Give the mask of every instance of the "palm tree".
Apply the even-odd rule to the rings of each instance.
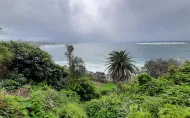
[[[137,67],[134,65],[133,64],[134,60],[133,62],[131,55],[130,57],[130,53],[128,53],[125,51],[114,51],[110,53],[109,54],[110,58],[109,56],[107,64],[109,66],[107,67],[108,73],[115,83],[119,83],[125,81],[129,81],[131,78],[132,74],[136,74],[137,70]]]

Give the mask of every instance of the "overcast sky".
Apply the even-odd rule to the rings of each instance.
[[[190,40],[190,0],[0,0],[0,25],[3,29],[0,30],[0,38],[5,40],[12,39],[16,40],[17,39],[39,41],[45,41],[78,42],[108,42],[115,41],[113,42],[134,41],[175,41]]]

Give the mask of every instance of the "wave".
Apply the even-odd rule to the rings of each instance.
[[[87,63],[89,62],[85,63],[86,69],[89,71],[95,72],[100,71],[98,72],[103,72],[107,73],[105,64],[101,63],[97,64],[98,63]],[[68,65],[67,61],[56,61],[55,63],[60,65],[64,65],[68,66]]]
[[[39,47],[47,48],[51,48],[60,47],[65,47],[65,45],[63,44],[60,44],[56,45],[43,45]]]
[[[145,43],[135,43],[138,45],[183,45],[188,43],[185,42],[149,42]]]
[[[87,71],[96,72],[103,72],[107,73],[106,64],[104,63],[87,63],[89,62],[85,63],[85,64]],[[67,61],[56,61],[55,63],[63,66],[64,65],[68,66],[68,65]],[[135,63],[135,65],[139,68],[143,67],[145,65],[143,63],[139,64],[141,63]]]

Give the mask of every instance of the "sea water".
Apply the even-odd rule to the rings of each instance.
[[[179,60],[185,60],[190,59],[190,43],[188,42],[138,42],[134,43],[81,43],[73,44],[74,48],[74,55],[81,57],[85,62],[86,67],[88,71],[96,72],[97,71],[106,72],[106,65],[107,59],[109,56],[108,54],[113,51],[116,51],[125,50],[131,54],[136,63],[134,63],[137,67],[142,67],[147,60],[161,58],[166,59],[171,58],[175,58]],[[57,64],[63,65],[67,65],[67,59],[65,55],[66,50],[65,45],[61,44],[59,45],[47,45],[41,46],[41,50],[42,49],[46,51],[50,54],[51,54],[54,60]]]

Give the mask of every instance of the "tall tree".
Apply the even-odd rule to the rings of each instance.
[[[67,52],[65,54],[67,58],[69,67],[69,72],[70,70],[71,77],[78,78],[83,75],[84,75],[84,74],[86,70],[84,63],[85,62],[81,59],[83,58],[78,57],[73,55],[74,48],[73,45],[66,45]]]
[[[126,51],[114,51],[109,54],[110,57],[108,59],[108,65],[107,70],[108,68],[108,73],[112,79],[115,83],[119,83],[125,81],[129,81],[131,78],[132,74],[136,74],[137,70],[137,67],[132,63],[134,62],[131,56],[128,54],[131,54],[126,52]]]
[[[66,47],[67,51],[65,54],[68,60],[69,67],[71,67],[73,57],[73,53],[74,49],[73,45],[68,45],[67,43]]]

